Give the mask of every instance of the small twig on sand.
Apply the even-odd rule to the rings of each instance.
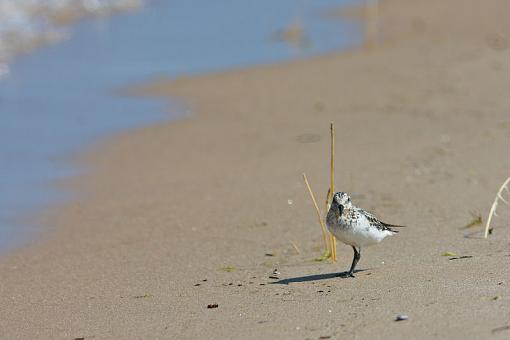
[[[324,242],[325,250],[325,252],[328,252],[327,231],[320,211],[318,206],[314,195],[308,181],[305,173],[302,174],[302,175],[310,196],[312,200],[316,210],[318,218],[320,224]]]
[[[301,254],[301,252],[297,245],[296,246],[295,242],[291,241],[290,242],[295,250],[296,250],[297,254]]]
[[[484,237],[487,238],[490,230],[490,226],[493,215],[497,216],[496,211],[498,204],[499,200],[506,204],[510,206],[510,202],[504,199],[502,195],[504,189],[505,190],[510,193],[508,186],[510,182],[510,177],[508,177],[499,189],[497,193],[494,201],[491,207],[487,221]]]

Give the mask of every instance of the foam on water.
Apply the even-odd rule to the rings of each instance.
[[[65,27],[73,21],[84,16],[105,16],[115,12],[136,8],[142,6],[142,0],[0,0],[0,77],[6,75],[9,71],[8,63],[18,54],[27,52],[40,45],[55,43],[67,38],[70,32]]]

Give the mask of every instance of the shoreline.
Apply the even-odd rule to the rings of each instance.
[[[227,1],[216,4],[204,3],[202,7],[209,14],[201,20],[201,24],[208,28],[206,37],[187,17],[195,18],[196,10],[187,2],[183,0],[177,3],[150,3],[138,12],[115,16],[106,21],[82,21],[74,26],[74,38],[60,45],[41,49],[20,59],[11,65],[13,75],[0,82],[2,97],[1,111],[8,117],[0,128],[0,162],[7,164],[0,180],[3,193],[0,202],[0,252],[7,252],[26,241],[30,244],[33,226],[23,222],[73,193],[52,190],[51,183],[78,174],[80,170],[65,161],[69,155],[78,152],[90,142],[117,132],[177,118],[183,109],[177,104],[163,112],[161,101],[153,100],[149,101],[129,96],[118,96],[122,86],[139,82],[163,73],[175,76],[182,76],[235,66],[266,63],[319,53],[334,48],[346,48],[357,40],[355,24],[322,19],[315,12],[327,4],[296,5],[290,0],[281,3],[266,17],[266,7],[262,4],[250,7],[250,14],[242,4],[232,7]],[[312,40],[313,45],[305,47],[292,46],[294,41],[273,41],[273,34],[286,24],[296,10],[302,18],[302,35]],[[224,37],[234,30],[240,17],[252,18],[263,16],[265,25],[248,25],[227,41]],[[204,49],[208,50],[210,59],[196,58]],[[234,15],[222,20],[222,16],[227,7]],[[329,4],[347,0],[329,0]],[[115,7],[127,1],[122,1],[111,5]],[[242,48],[251,40],[249,49]],[[173,42],[161,46],[161,41]],[[337,32],[343,32],[339,38]]]
[[[196,114],[192,117],[121,134],[81,155],[77,161],[89,165],[94,171],[64,183],[81,193],[81,198],[50,211],[43,220],[54,229],[49,239],[0,258],[1,296],[2,315],[0,327],[6,337],[61,337],[297,338],[342,337],[421,338],[504,337],[510,305],[507,292],[510,231],[501,216],[490,238],[466,237],[462,227],[471,221],[470,210],[487,211],[510,165],[505,157],[510,139],[506,110],[510,103],[502,93],[510,76],[500,71],[510,67],[506,50],[485,37],[510,34],[505,20],[503,0],[484,7],[486,12],[476,13],[476,1],[432,1],[415,6],[394,0],[382,7],[385,43],[351,52],[215,74],[186,78],[137,87],[141,95],[169,96],[184,99]],[[328,123],[334,120],[337,130],[337,186],[359,194],[356,203],[390,222],[410,226],[396,236],[364,252],[356,280],[334,278],[332,274],[347,269],[352,255],[349,247],[338,246],[338,264],[312,261],[320,254],[321,234],[300,176],[305,171],[316,194],[323,198],[328,181]],[[416,26],[416,16],[423,24],[411,35],[391,35]],[[470,19],[475,15],[493,19],[473,28]],[[453,260],[440,254],[451,252],[473,258]],[[455,22],[436,16],[436,12],[457,14]],[[396,314],[409,314],[409,321],[394,323]],[[438,34],[447,24],[453,27],[450,34]],[[277,268],[279,280],[269,278]],[[206,305],[218,303],[219,307],[211,310]]]

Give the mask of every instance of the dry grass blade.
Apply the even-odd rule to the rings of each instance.
[[[316,210],[318,218],[321,228],[325,248],[325,252],[326,252],[330,251],[328,249],[327,232],[322,216],[316,201],[315,197],[311,188],[308,181],[305,173],[302,174],[302,175],[310,196],[312,200]]]
[[[459,229],[467,229],[480,226],[483,224],[482,218],[481,214],[477,213],[472,213],[472,220],[467,224],[461,228]]]
[[[334,124],[332,121],[330,125],[331,141],[331,153],[330,176],[330,186],[327,199],[328,205],[328,212],[330,203],[333,197],[335,191],[334,186],[334,175],[335,153],[335,131]],[[336,238],[331,234],[331,244],[332,262],[336,262],[337,258],[336,245]]]
[[[301,252],[297,245],[294,243],[296,242],[290,241],[291,244],[297,253],[297,254],[301,254]]]
[[[333,262],[336,262],[336,239],[334,235],[328,232],[329,236],[329,245],[331,252],[331,258]],[[326,196],[325,207],[326,215],[329,210],[332,199],[331,189],[328,189],[328,192]]]
[[[510,206],[509,202],[503,198],[502,194],[504,190],[508,192],[510,192],[508,186],[510,182],[510,177],[508,177],[499,189],[496,195],[496,197],[491,207],[487,221],[487,224],[486,224],[484,237],[487,238],[490,230],[490,226],[492,219],[493,216],[497,216],[496,211],[499,201],[501,201],[506,204]]]
[[[331,251],[331,256],[332,262],[336,262],[336,240],[333,234],[329,233],[329,248]],[[329,210],[330,206],[330,203],[332,199],[331,188],[329,188],[327,193],[325,203],[325,207],[326,215]]]
[[[330,239],[332,250],[332,261],[335,262],[336,262],[337,258],[336,243],[336,239],[334,235],[330,234]]]
[[[314,261],[318,262],[322,262],[327,260],[327,259],[331,257],[331,255],[329,251],[324,252],[320,257],[314,259]]]

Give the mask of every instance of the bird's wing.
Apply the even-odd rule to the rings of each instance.
[[[397,233],[399,232],[392,229],[393,228],[397,228],[404,227],[404,226],[389,224],[381,221],[372,214],[362,209],[358,208],[360,213],[364,215],[372,226],[373,226],[380,230],[386,230]]]

